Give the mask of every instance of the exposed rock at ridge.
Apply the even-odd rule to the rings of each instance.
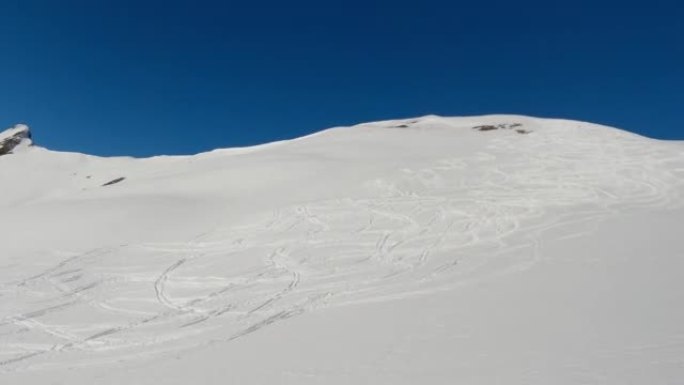
[[[23,144],[28,146],[32,145],[32,136],[28,126],[22,124],[18,124],[13,127],[2,132],[0,132],[0,156],[10,154],[18,147]]]

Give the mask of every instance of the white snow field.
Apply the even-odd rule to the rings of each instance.
[[[218,150],[193,156],[156,157],[147,159],[109,158],[50,151],[24,143],[0,159],[0,384],[8,384],[584,384],[684,384],[684,142],[657,141],[608,127],[579,122],[499,115],[467,118],[425,117],[330,129],[307,137],[249,148]]]

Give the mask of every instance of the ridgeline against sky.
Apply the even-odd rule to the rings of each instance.
[[[32,126],[41,144],[51,148],[105,155],[138,155],[193,153],[219,147],[239,146],[298,136],[332,126],[429,114],[458,115],[509,113],[576,119],[612,125],[657,138],[684,139],[683,99],[684,81],[684,6],[675,1],[626,2],[610,1],[579,2],[517,1],[293,1],[289,2],[155,1],[26,1],[5,1],[0,7],[0,129],[24,122]]]

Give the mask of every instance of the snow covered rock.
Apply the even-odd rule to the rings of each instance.
[[[23,147],[27,147],[32,145],[31,133],[29,127],[23,124],[19,124],[0,133],[0,156],[10,154],[17,149]]]

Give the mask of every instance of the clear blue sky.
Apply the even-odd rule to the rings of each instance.
[[[218,147],[239,146],[295,137],[332,126],[428,114],[455,115],[510,113],[577,119],[613,125],[652,137],[684,139],[684,5],[679,1],[544,1],[530,0],[508,1],[355,1],[293,1],[5,0],[0,1],[0,127],[22,122],[30,124],[39,143],[49,148],[105,155],[189,154]]]

